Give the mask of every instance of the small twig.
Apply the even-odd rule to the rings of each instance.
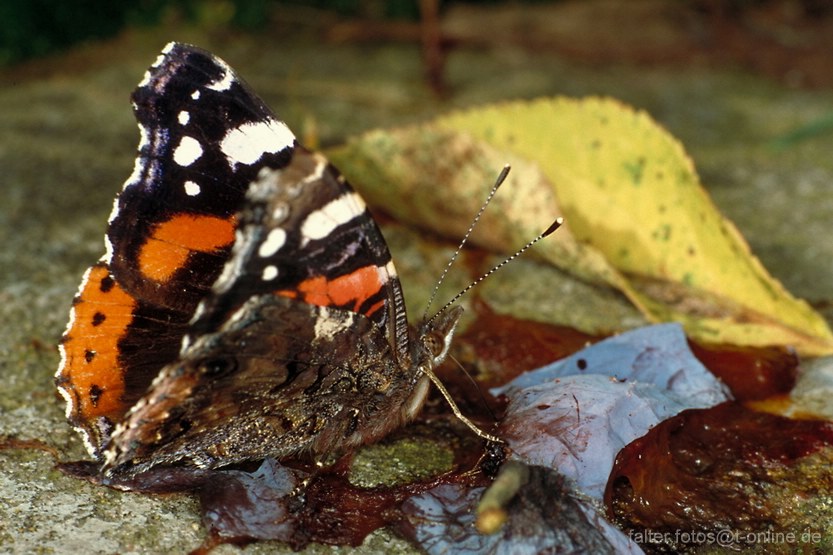
[[[515,497],[522,486],[528,482],[529,476],[529,470],[527,466],[515,461],[508,461],[503,466],[492,484],[484,493],[476,510],[476,528],[482,534],[493,534],[498,532],[506,522],[508,515],[505,508],[511,500]]]

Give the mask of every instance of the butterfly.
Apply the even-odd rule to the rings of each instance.
[[[384,238],[361,197],[321,154],[307,150],[225,62],[198,47],[172,42],[164,49],[131,96],[141,137],[134,169],[115,200],[106,235],[106,254],[84,274],[60,348],[62,359],[54,381],[66,402],[67,419],[81,433],[103,476],[128,478],[163,464],[215,468],[249,460],[307,455],[322,457],[380,439],[417,415],[435,378],[432,370],[446,358],[462,308],[446,308],[415,328],[409,326],[400,282]]]

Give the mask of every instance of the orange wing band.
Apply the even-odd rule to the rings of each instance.
[[[127,410],[121,399],[125,388],[118,360],[118,342],[124,335],[133,318],[132,314],[137,302],[117,285],[104,264],[91,267],[85,286],[76,300],[73,309],[74,319],[63,340],[63,347],[65,359],[58,383],[76,400],[71,416],[77,420],[90,422],[102,415],[116,422]]]
[[[177,216],[154,227],[151,235],[141,249],[138,259],[138,267],[144,276],[155,281],[164,283],[178,270],[186,265],[187,259],[191,252],[214,252],[231,244],[234,240],[235,223],[234,219],[186,214]]]
[[[305,280],[298,285],[297,291],[285,290],[276,293],[280,295],[293,298],[299,298],[308,303],[320,306],[347,306],[352,302],[352,310],[358,313],[362,304],[371,297],[377,294],[384,285],[384,281],[381,277],[378,268],[374,266],[366,266],[352,272],[352,273],[329,280],[322,276],[318,276]],[[365,314],[369,316],[383,306],[385,300],[381,300],[367,309]]]

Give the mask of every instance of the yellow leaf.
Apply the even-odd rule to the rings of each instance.
[[[461,238],[505,163],[509,163],[513,169],[470,239],[472,243],[494,251],[511,252],[547,228],[561,213],[552,184],[535,163],[492,147],[467,135],[430,126],[420,126],[395,130],[376,130],[350,140],[346,145],[327,153],[330,158],[354,184],[360,184],[362,193],[371,205],[381,206],[400,221],[427,228],[451,238]],[[600,254],[575,241],[567,224],[558,231],[558,241],[545,241],[535,248],[537,255],[590,281],[618,283],[620,277]]]
[[[500,210],[488,210],[480,242],[505,250],[512,249],[544,228],[554,216],[563,213],[571,231],[546,241],[541,251],[547,260],[588,280],[607,283],[621,290],[653,321],[680,320],[692,337],[702,341],[743,345],[793,345],[803,354],[816,355],[833,353],[833,334],[822,317],[768,274],[734,226],[720,214],[701,185],[695,170],[681,144],[644,113],[610,99],[591,98],[583,100],[559,98],[503,104],[447,115],[426,126],[366,134],[335,153],[339,167],[368,187],[371,202],[380,203],[404,221],[428,223],[436,230],[459,236],[503,162],[513,164],[512,180],[496,198]],[[408,199],[397,208],[393,197]]]

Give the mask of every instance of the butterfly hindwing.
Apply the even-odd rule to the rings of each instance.
[[[347,449],[380,437],[406,420],[406,413],[400,410],[414,394],[424,395],[425,389],[415,388],[417,375],[404,373],[393,357],[389,343],[375,323],[363,315],[350,311],[312,305],[276,295],[267,294],[250,298],[217,331],[201,336],[184,351],[180,359],[163,370],[146,397],[139,401],[116,432],[106,459],[106,469],[112,476],[129,475],[161,464],[186,463],[209,468],[270,456],[278,458],[302,453],[323,454]]]
[[[250,182],[263,167],[280,168],[289,163],[295,143],[294,136],[223,62],[199,48],[172,43],[163,51],[132,96],[141,137],[134,170],[115,201],[106,238],[107,254],[87,272],[75,299],[70,321],[61,343],[62,362],[55,377],[58,389],[67,401],[67,418],[83,434],[89,451],[97,457],[116,423],[143,394],[163,365],[175,359],[196,306],[214,283],[229,255],[237,224],[234,216],[241,208]]]

